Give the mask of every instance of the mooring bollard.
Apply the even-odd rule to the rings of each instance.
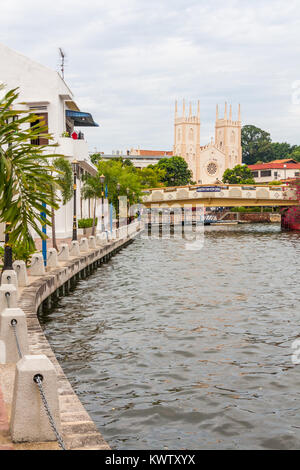
[[[47,257],[47,266],[55,268],[55,267],[59,266],[58,261],[58,254],[56,249],[55,248],[51,248],[48,250]]]
[[[33,276],[41,276],[45,274],[45,269],[43,256],[41,253],[37,253],[32,256],[31,260],[30,275]]]
[[[70,256],[69,252],[69,248],[68,244],[63,244],[61,245],[60,246],[60,250],[58,254],[58,260],[61,261],[68,261]]]
[[[72,242],[71,240],[70,255],[71,256],[75,257],[80,256],[80,252],[79,243],[77,240],[73,240]]]
[[[58,391],[56,370],[50,360],[44,355],[26,355],[17,363],[16,368],[13,397],[10,429],[13,442],[42,442],[59,440],[60,436],[59,434],[61,425],[60,420]],[[52,419],[52,425],[49,416],[49,412]]]
[[[0,314],[0,338],[3,342],[5,346],[4,351],[4,357],[0,358],[0,363],[16,363],[25,355],[29,353],[28,335],[26,317],[25,313],[19,308],[5,308]]]
[[[82,238],[80,242],[80,252],[85,252],[89,251],[89,246],[87,238]]]
[[[12,284],[4,284],[0,286],[0,313],[7,308],[16,308],[17,306],[18,295],[16,287]]]
[[[95,236],[89,236],[88,242],[90,250],[91,249],[95,249],[97,248],[96,243],[96,241]]]
[[[13,264],[13,267],[17,275],[18,282],[18,286],[22,287],[26,287],[28,284],[28,280],[27,273],[26,264],[24,261],[20,260],[16,260]]]
[[[18,284],[17,273],[13,270],[6,270],[2,272],[1,279],[1,285],[6,284],[10,284],[15,285],[16,288],[18,288]]]
[[[102,246],[104,244],[104,240],[103,239],[102,234],[97,234],[96,237],[96,245],[98,246]]]

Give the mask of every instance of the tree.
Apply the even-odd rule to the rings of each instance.
[[[87,175],[83,177],[83,182],[84,182],[81,190],[81,194],[84,200],[85,199],[93,199],[94,201],[93,221],[92,230],[92,235],[95,235],[96,208],[96,204],[97,198],[101,199],[102,193],[102,186],[100,180],[100,175],[98,176],[91,175]]]
[[[52,163],[54,168],[57,173],[56,181],[52,188],[52,196],[53,202],[57,197],[57,191],[60,190],[60,198],[59,198],[63,205],[70,201],[73,195],[73,176],[72,167],[69,161],[62,157],[58,157]],[[52,246],[58,251],[56,239],[55,208],[56,207],[52,206],[51,211],[52,237]]]
[[[45,224],[51,225],[49,219],[51,215],[50,207],[58,208],[57,198],[52,196],[52,188],[55,183],[55,172],[53,167],[49,164],[47,159],[55,155],[44,155],[44,149],[49,146],[34,145],[30,143],[41,137],[51,140],[52,136],[45,133],[48,129],[39,122],[34,124],[40,118],[23,110],[12,110],[18,97],[17,88],[7,92],[0,101],[0,221],[6,223],[6,235],[9,231],[9,248],[13,245],[22,245],[24,251],[33,251],[35,247],[31,232],[32,228],[40,237],[45,238],[40,227]],[[49,217],[46,221],[40,216],[42,211]],[[43,204],[48,205],[45,209]]]
[[[233,168],[234,169],[226,169],[223,175],[223,181],[224,183],[233,184],[255,184],[255,182],[252,176],[252,174],[249,168],[245,165],[238,165]]]
[[[147,167],[142,169],[138,169],[137,172],[140,179],[141,184],[143,188],[153,188],[158,187],[163,185],[162,181],[165,176],[165,170],[163,170],[155,166],[148,165],[150,166]]]
[[[272,159],[272,151],[271,138],[269,133],[259,128],[252,125],[247,125],[242,128],[242,139],[243,158],[243,162],[248,165],[255,164],[259,160],[264,162]]]
[[[288,157],[289,158],[291,158],[299,162],[300,162],[300,146],[295,146],[294,150],[292,151]]]
[[[167,185],[165,186],[183,186],[191,183],[192,173],[189,169],[187,163],[182,157],[178,156],[174,156],[169,158],[163,158],[159,161],[155,167],[160,170],[164,170],[164,175],[161,181]]]

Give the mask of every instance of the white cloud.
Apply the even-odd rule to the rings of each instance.
[[[173,104],[175,98],[201,99],[201,137],[203,145],[213,133],[215,103],[232,102],[235,106],[241,102],[244,123],[253,123],[270,131],[273,138],[300,144],[298,134],[299,112],[291,105],[293,81],[299,80],[298,59],[300,50],[300,17],[298,0],[265,0],[259,1],[229,0],[225,1],[183,0],[148,1],[144,0],[85,0],[61,0],[47,4],[34,0],[11,0],[1,5],[0,30],[0,41],[53,68],[58,68],[57,47],[62,46],[67,52],[66,78],[82,108],[92,112],[102,127],[86,131],[92,146],[108,151],[118,148],[125,149],[134,146],[153,148],[171,149],[173,140]]]

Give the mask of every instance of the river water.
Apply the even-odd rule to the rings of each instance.
[[[203,249],[199,251],[186,251],[184,239],[148,240],[139,239],[118,254],[87,279],[79,282],[72,295],[62,298],[54,310],[40,318],[45,332],[67,376],[82,402],[113,449],[295,449],[300,447],[300,366],[292,363],[292,343],[300,335],[299,276],[300,234],[281,232],[279,225],[244,225],[221,227],[207,227]]]

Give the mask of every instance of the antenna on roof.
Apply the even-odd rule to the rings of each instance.
[[[65,58],[66,56],[62,48],[59,48],[59,51],[61,59],[61,63],[60,65],[62,78],[64,79],[64,74],[65,62]]]

